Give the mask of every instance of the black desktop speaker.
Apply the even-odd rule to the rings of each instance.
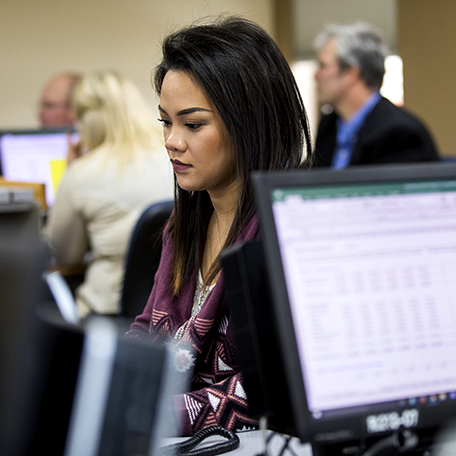
[[[271,297],[267,275],[265,258],[261,239],[237,244],[222,253],[222,263],[225,285],[225,294],[234,328],[239,360],[249,404],[249,411],[252,417],[258,418],[265,415],[268,419],[268,428],[283,433],[293,433],[294,425],[289,396],[282,363],[271,304]]]

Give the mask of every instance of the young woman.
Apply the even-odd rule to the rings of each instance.
[[[229,18],[214,23],[186,28],[167,37],[163,45],[163,59],[155,73],[155,87],[160,97],[159,112],[164,131],[165,145],[175,173],[176,199],[175,210],[165,230],[162,256],[154,287],[144,312],[136,320],[128,334],[132,337],[165,337],[177,346],[176,370],[183,376],[191,376],[191,391],[173,398],[181,435],[189,435],[202,428],[216,423],[234,431],[257,424],[248,416],[248,406],[237,361],[232,328],[225,303],[220,261],[221,250],[242,240],[254,239],[260,235],[250,177],[253,170],[269,171],[295,169],[303,165],[307,152],[311,150],[306,113],[290,68],[276,44],[262,28],[251,22],[237,18]]]
[[[145,101],[131,81],[113,71],[104,71],[85,75],[76,87],[73,95],[72,108],[78,123],[81,144],[70,146],[67,163],[68,167],[57,191],[55,203],[51,211],[46,231],[53,254],[58,266],[74,266],[80,264],[88,251],[92,254],[83,283],[75,290],[79,314],[83,317],[90,313],[115,314],[119,312],[124,270],[124,260],[132,229],[144,209],[152,203],[173,198],[172,172],[166,158],[157,150],[162,142],[154,133]],[[82,154],[84,148],[88,153]]]

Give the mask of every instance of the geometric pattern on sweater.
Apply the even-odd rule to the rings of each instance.
[[[235,391],[235,395],[246,400],[247,402],[247,396],[243,387],[240,381],[239,380],[236,384]]]
[[[207,395],[212,407],[215,413],[217,411],[219,404],[220,406],[221,399],[213,394],[209,392],[208,393]]]
[[[200,356],[194,374],[193,382],[203,387],[206,384],[215,384],[236,373],[239,371],[239,367],[234,348],[229,340],[226,336],[219,334],[217,338],[212,339],[207,351],[204,356]]]
[[[187,394],[184,395],[184,400],[187,411],[189,416],[190,422],[193,425],[198,415],[203,407],[203,404]]]
[[[197,349],[202,346],[204,340],[211,331],[213,327],[214,323],[214,319],[209,319],[195,318],[188,332],[184,337],[184,340],[191,342],[195,345],[196,351],[202,351]]]
[[[212,371],[216,376],[220,375],[225,376],[228,374],[232,374],[234,370],[237,372],[239,368],[238,365],[237,360],[234,356],[234,353],[229,349],[231,346],[225,338],[223,338],[215,341],[215,351],[216,355],[212,359]]]
[[[221,371],[226,372],[233,371],[233,368],[232,368],[225,363],[223,361],[220,357],[217,358],[218,370]]]
[[[228,318],[224,315],[217,326],[216,337],[210,338],[209,345],[203,341],[210,335],[214,333],[214,320],[192,317],[181,325],[174,334],[173,344],[178,344],[183,343],[192,345],[194,354],[200,359],[202,365],[197,367],[193,381],[200,384],[203,382],[207,385],[215,384],[223,380],[228,376],[238,372],[238,363],[231,343],[226,333],[229,323]],[[168,335],[174,333],[174,320],[172,316],[166,312],[153,309],[151,322],[153,326],[153,332],[164,335]],[[178,371],[183,372],[195,364],[188,357],[188,362],[179,365]],[[181,353],[180,361],[183,361],[183,353]],[[185,351],[190,357],[190,352],[186,349]],[[204,347],[206,353],[201,353]]]
[[[205,388],[185,394],[184,400],[191,426],[193,430],[204,428],[213,425],[218,424],[230,430],[240,430],[246,427],[255,427],[258,423],[247,415],[248,407],[245,392],[240,382],[240,376],[236,375],[228,378],[224,381],[214,385],[209,388]]]
[[[193,343],[198,352],[198,348],[202,343],[203,339],[207,337],[213,326],[214,320],[196,318],[196,316],[192,316],[189,320],[185,321],[177,330],[174,337],[174,340],[178,341],[182,339],[183,341]]]
[[[153,308],[152,315],[150,325],[151,325],[150,329],[151,331],[154,327],[158,333],[162,335],[170,335],[174,326],[174,321],[173,317],[166,312],[161,311]],[[156,328],[159,326],[158,330]]]
[[[177,372],[183,373],[189,371],[195,364],[196,359],[193,355],[189,349],[178,348],[175,352],[173,357],[174,359],[174,367]]]
[[[229,321],[225,314],[223,316],[219,325],[219,326],[218,330],[220,334],[224,334],[225,335],[227,334],[227,330],[229,323]]]
[[[199,352],[198,348],[202,345],[204,340],[210,332],[214,324],[214,319],[205,319],[193,317],[183,323],[180,327],[175,330],[174,328],[175,324],[174,319],[169,313],[155,309],[152,310],[151,328],[154,332],[158,332],[164,336],[168,336],[176,331],[177,341],[182,339],[183,341],[192,343],[197,351]],[[228,323],[227,318],[226,321]]]

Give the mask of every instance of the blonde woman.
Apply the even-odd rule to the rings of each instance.
[[[125,255],[132,229],[144,209],[151,203],[171,199],[173,195],[173,180],[166,154],[160,150],[160,140],[155,132],[145,103],[136,87],[128,80],[114,71],[104,71],[86,75],[76,87],[73,95],[72,108],[77,119],[80,138],[79,144],[69,146],[67,170],[60,184],[46,229],[53,256],[58,266],[73,266],[81,263],[87,252],[91,253],[84,281],[75,291],[79,315],[83,317],[90,313],[115,314],[119,312]]]

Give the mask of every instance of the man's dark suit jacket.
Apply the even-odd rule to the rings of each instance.
[[[403,109],[393,105],[388,99],[382,98],[367,117],[358,134],[358,138],[353,151],[349,165],[378,164],[429,161],[440,160],[433,141],[425,126],[416,118]],[[337,125],[338,116],[333,113],[323,117],[320,123],[316,141],[314,167],[330,167],[336,143]]]

